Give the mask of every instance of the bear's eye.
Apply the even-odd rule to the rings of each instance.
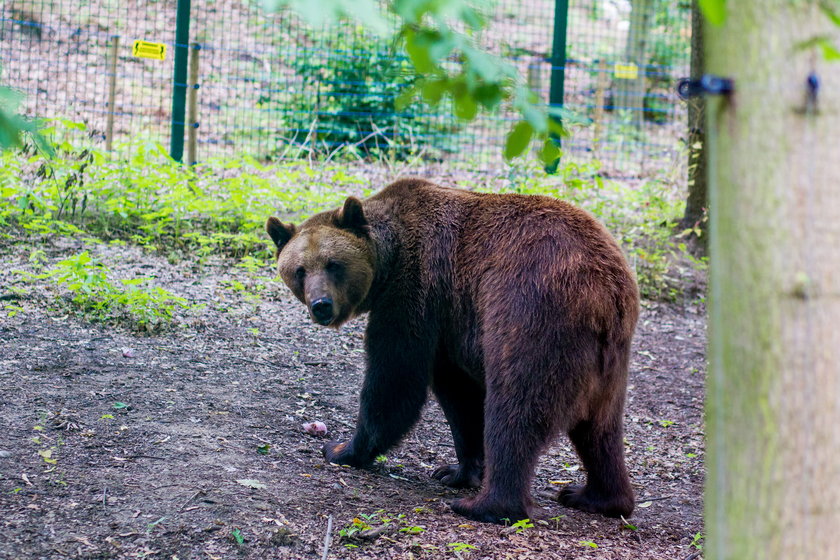
[[[326,271],[334,274],[339,273],[344,270],[344,265],[337,261],[329,260],[326,265]]]
[[[295,270],[295,279],[299,281],[303,280],[306,274],[304,267],[300,266]]]

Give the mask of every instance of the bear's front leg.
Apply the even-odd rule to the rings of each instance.
[[[433,345],[430,337],[419,337],[401,325],[383,321],[371,313],[366,334],[366,345],[368,364],[361,394],[356,430],[352,438],[346,442],[329,442],[323,446],[324,456],[329,462],[363,468],[369,467],[377,456],[386,452],[399,442],[419,418],[429,388],[433,356]]]

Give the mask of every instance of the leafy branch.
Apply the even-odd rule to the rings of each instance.
[[[466,0],[392,0],[386,3],[389,14],[381,13],[378,3],[368,0],[264,0],[264,5],[272,12],[284,7],[292,8],[314,27],[345,18],[352,18],[375,33],[384,34],[390,28],[386,22],[396,20],[398,24],[395,36],[405,49],[419,79],[398,98],[398,107],[405,107],[418,96],[434,107],[446,97],[452,98],[454,115],[465,122],[474,120],[481,109],[496,111],[505,104],[519,113],[520,119],[508,133],[504,153],[506,160],[521,156],[534,140],[541,142],[540,159],[547,164],[555,162],[561,153],[554,138],[567,134],[559,119],[564,115],[561,109],[548,107],[529,89],[514,66],[479,47],[477,39],[488,22],[483,10],[491,5],[485,0],[470,2]]]

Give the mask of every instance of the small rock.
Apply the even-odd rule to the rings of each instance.
[[[123,357],[130,358],[131,358],[135,357],[135,352],[132,348],[124,347],[122,349],[122,353]]]
[[[12,457],[12,453],[8,451],[4,450],[0,450],[0,458],[8,458]]]

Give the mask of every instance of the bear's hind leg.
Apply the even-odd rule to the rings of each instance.
[[[629,517],[633,512],[635,501],[624,460],[623,434],[620,416],[621,407],[617,407],[618,419],[614,413],[612,419],[601,425],[592,421],[582,421],[569,431],[569,436],[577,451],[587,472],[587,482],[585,486],[567,486],[560,492],[559,501],[565,506],[591,513],[597,513],[610,517]]]
[[[484,429],[484,387],[469,377],[467,373],[443,357],[439,357],[434,370],[432,388],[450,426],[454,442],[458,464],[454,465],[442,465],[433,472],[432,477],[451,487],[458,488],[472,488],[480,486],[483,473],[484,453],[483,433]]]
[[[513,522],[531,517],[531,504],[530,486],[539,455],[559,429],[560,419],[555,400],[546,397],[547,393],[542,391],[538,384],[521,381],[523,377],[509,376],[501,382],[505,387],[488,386],[485,408],[485,470],[482,490],[475,497],[456,500],[450,505],[455,512],[477,521],[497,523]]]

